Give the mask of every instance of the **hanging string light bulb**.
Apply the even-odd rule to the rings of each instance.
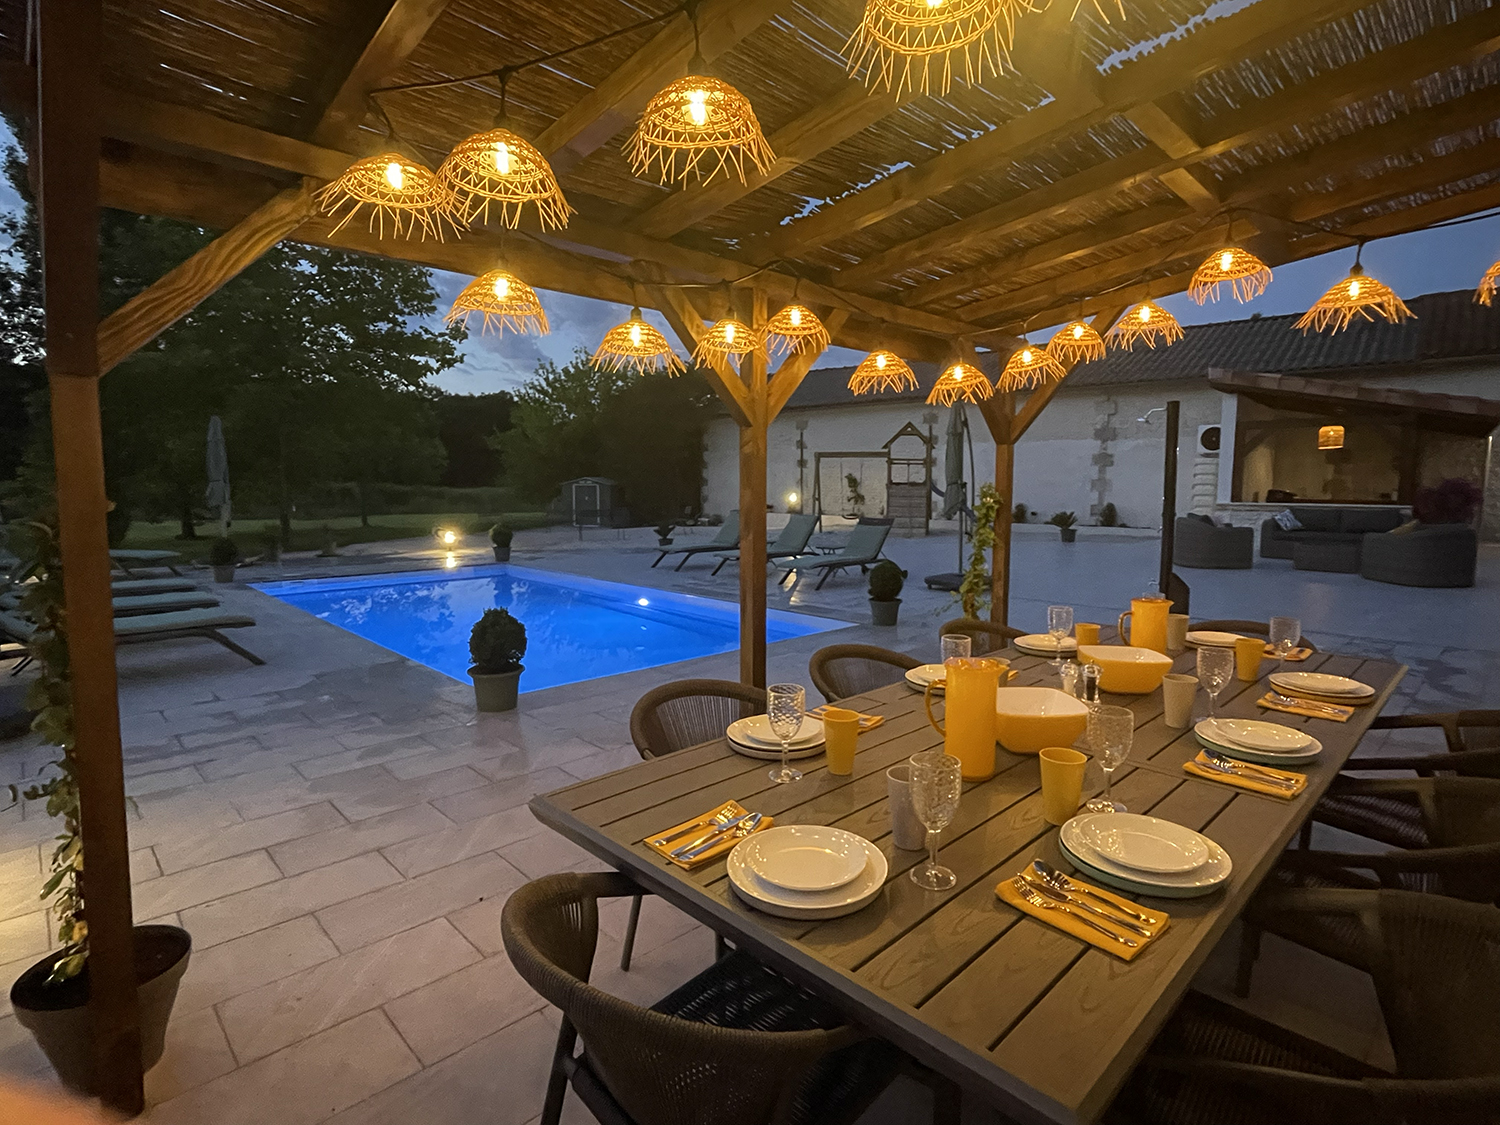
[[[998,77],[1008,60],[1017,15],[1033,9],[1031,0],[867,0],[861,22],[844,47],[850,74],[863,70],[866,86],[894,90],[898,97],[907,89],[930,93],[933,68],[938,68],[938,94],[947,95],[951,84],[956,54],[961,58],[966,83],[974,85],[983,80],[985,70]]]
[[[918,381],[909,364],[900,357],[887,350],[881,349],[868,354],[852,373],[848,385],[849,389],[856,395],[887,391],[898,391],[917,388]]]
[[[716,362],[738,361],[757,350],[758,344],[754,331],[731,315],[716,322],[699,338],[692,354],[694,360],[703,366],[711,366]]]
[[[926,401],[930,405],[951,406],[961,399],[966,402],[975,403],[991,397],[995,391],[989,380],[978,367],[963,360],[957,360],[948,366],[938,378]]]
[[[1269,267],[1255,255],[1242,247],[1230,245],[1209,256],[1194,273],[1188,289],[1189,296],[1201,306],[1208,300],[1218,301],[1220,283],[1228,283],[1236,300],[1241,303],[1247,303],[1265,291],[1273,276]]]
[[[687,367],[671,348],[661,332],[642,318],[640,307],[632,307],[629,318],[606,333],[591,359],[595,365],[616,372],[630,370],[641,375],[663,370],[670,375],[681,374]]]
[[[783,355],[794,352],[810,351],[820,352],[830,345],[831,339],[827,329],[813,311],[804,305],[796,303],[795,302],[784,307],[767,321],[762,332],[761,342],[769,353]]]
[[[1094,328],[1080,317],[1056,332],[1047,344],[1047,349],[1064,366],[1090,362],[1105,357],[1106,347],[1104,340]]]
[[[744,184],[746,158],[761,173],[768,172],[775,158],[748,99],[733,86],[708,74],[708,66],[698,46],[697,5],[688,9],[693,23],[695,51],[689,63],[687,76],[668,85],[650,100],[626,149],[636,176],[645,176],[656,164],[662,183],[685,181],[691,176],[707,181],[732,168]],[[702,173],[704,158],[718,159],[706,178]]]
[[[481,334],[492,332],[501,337],[506,329],[520,335],[547,335],[550,331],[548,319],[533,288],[508,271],[497,268],[477,277],[460,292],[444,319],[448,324],[461,319],[466,323],[470,314],[482,313]]]
[[[1497,260],[1486,272],[1480,282],[1475,294],[1475,302],[1485,306],[1490,306],[1500,288],[1500,260]]]
[[[1398,323],[1415,315],[1387,285],[1365,274],[1360,260],[1362,244],[1356,250],[1356,259],[1349,275],[1326,292],[1294,325],[1306,333],[1309,329],[1334,333],[1345,330],[1356,316],[1373,322],[1372,312],[1377,313],[1390,323]]]
[[[1121,350],[1131,350],[1137,342],[1144,342],[1154,350],[1159,339],[1166,347],[1183,338],[1183,328],[1169,312],[1153,301],[1145,300],[1128,310],[1107,333],[1108,342]]]
[[[501,107],[493,129],[470,136],[455,146],[438,170],[438,176],[453,194],[456,206],[466,221],[488,221],[491,204],[497,206],[501,222],[514,229],[518,224],[525,204],[535,205],[542,229],[566,227],[573,209],[566,201],[551,167],[540,151],[513,130],[507,114],[508,73],[501,72]]]
[[[369,229],[383,239],[389,223],[393,237],[410,237],[419,231],[424,241],[428,235],[443,239],[443,222],[452,222],[453,196],[441,179],[425,166],[393,151],[353,162],[338,178],[321,189],[316,198],[324,213],[334,218],[344,211],[333,233],[340,231],[366,206],[370,207]]]
[[[1003,392],[1039,386],[1046,382],[1060,381],[1068,374],[1067,368],[1046,348],[1023,340],[1023,344],[1011,354],[996,383],[997,389]]]

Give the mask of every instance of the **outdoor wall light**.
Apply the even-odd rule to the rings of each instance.
[[[459,538],[458,533],[452,529],[442,529],[439,533],[439,537],[442,543],[448,546],[456,544]]]
[[[800,498],[798,493],[795,491],[791,491],[786,496],[786,504],[789,509],[796,506],[799,502]]]
[[[1327,425],[1319,428],[1318,435],[1318,449],[1323,450],[1335,450],[1344,448],[1345,428],[1340,425]]]

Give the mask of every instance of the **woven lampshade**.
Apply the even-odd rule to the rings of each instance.
[[[662,183],[681,181],[691,176],[710,181],[720,172],[732,169],[744,184],[746,158],[762,173],[768,171],[775,158],[748,99],[731,85],[713,77],[692,73],[662,89],[648,104],[626,150],[635,174],[645,176],[657,165]],[[714,166],[705,178],[702,169],[705,159]]]
[[[454,194],[456,204],[467,221],[478,217],[487,223],[492,204],[498,209],[502,223],[513,228],[518,225],[524,205],[534,203],[543,229],[566,227],[571,209],[547,160],[532,144],[507,128],[496,128],[463,139],[450,153],[438,170],[438,176]]]
[[[1010,391],[1038,386],[1046,382],[1054,382],[1063,379],[1068,373],[1067,368],[1045,347],[1025,343],[1011,354],[996,383],[997,390]]]
[[[1357,260],[1349,275],[1326,292],[1294,326],[1305,332],[1310,329],[1336,333],[1348,327],[1356,316],[1373,322],[1372,311],[1393,324],[1414,316],[1398,296],[1386,284],[1366,275]]]
[[[1188,291],[1190,297],[1200,305],[1209,300],[1218,301],[1220,283],[1228,283],[1235,298],[1241,303],[1247,303],[1263,293],[1272,279],[1272,272],[1256,255],[1242,248],[1230,246],[1212,254],[1202,263],[1192,277]]]
[[[1053,335],[1046,348],[1062,365],[1091,362],[1104,357],[1107,349],[1104,340],[1090,324],[1080,319],[1065,326]]]
[[[482,275],[463,288],[444,319],[449,323],[462,319],[467,323],[469,314],[482,313],[481,333],[493,332],[501,337],[506,329],[521,335],[546,335],[551,331],[546,315],[534,290],[509,271],[496,269]]]
[[[956,54],[961,60],[966,82],[972,85],[982,81],[986,68],[997,77],[1005,66],[1014,36],[1015,17],[1033,8],[1029,0],[867,0],[862,20],[844,47],[850,73],[865,69],[865,85],[895,90],[898,95],[907,88],[930,92],[933,69],[938,69],[938,94],[947,94],[953,75]]]
[[[441,179],[426,167],[392,151],[357,161],[318,193],[317,200],[325,213],[335,217],[344,212],[333,232],[343,229],[366,205],[370,208],[370,230],[384,239],[388,222],[393,236],[431,235],[443,238],[443,221],[452,222],[453,196]]]
[[[767,321],[762,332],[762,344],[773,354],[784,354],[809,350],[820,352],[831,344],[831,338],[819,317],[804,305],[793,303],[784,307]]]
[[[1481,280],[1475,294],[1475,300],[1480,304],[1486,306],[1491,305],[1500,286],[1500,261],[1496,261],[1487,271]]]
[[[615,371],[631,370],[642,375],[664,369],[669,374],[679,374],[686,369],[685,365],[672,349],[661,332],[643,319],[639,307],[633,307],[628,320],[608,330],[591,359],[594,364]]]
[[[871,353],[857,366],[851,375],[848,387],[856,395],[886,391],[897,391],[917,388],[918,382],[909,364],[900,357],[887,350],[882,349]]]
[[[1133,307],[1123,315],[1109,331],[1107,337],[1110,343],[1123,350],[1131,350],[1137,342],[1145,342],[1149,348],[1155,349],[1158,339],[1168,346],[1184,337],[1183,329],[1172,315],[1159,305],[1149,299]]]
[[[698,341],[693,353],[693,358],[702,365],[711,366],[714,361],[739,360],[759,347],[755,332],[734,317],[727,317],[714,323]]]
[[[946,368],[932,389],[926,401],[930,405],[952,406],[959,399],[973,403],[990,398],[994,392],[994,387],[979,368],[965,361],[957,361]]]

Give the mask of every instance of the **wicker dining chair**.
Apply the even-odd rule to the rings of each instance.
[[[922,662],[907,655],[877,646],[862,644],[836,644],[819,649],[810,657],[809,672],[814,685],[829,704],[901,681],[906,671],[921,666]]]
[[[631,737],[642,759],[663,757],[683,749],[719,739],[733,721],[766,712],[766,692],[762,689],[732,681],[709,679],[689,679],[669,683],[650,690],[637,701],[630,718]],[[633,898],[622,948],[620,966],[622,970],[629,970],[642,904],[642,896],[638,891]]]
[[[883,1090],[901,1069],[903,1056],[895,1047],[850,1028],[832,1007],[740,951],[727,956],[647,1010],[589,985],[598,932],[598,899],[633,894],[635,885],[621,873],[564,874],[535,879],[512,894],[502,911],[502,943],[518,973],[562,1014],[540,1125],[557,1125],[569,1085],[602,1125],[700,1125],[710,1121],[748,1125],[833,1125],[854,1120]]]
[[[1025,630],[972,618],[958,618],[943,624],[939,630],[939,636],[947,634],[962,634],[971,637],[973,655],[982,655],[1003,649],[1013,639],[1027,635]]]
[[[1490,906],[1401,891],[1300,890],[1284,893],[1277,908],[1284,913],[1341,915],[1355,937],[1359,963],[1372,977],[1395,1057],[1395,1073],[1380,1070],[1221,1002],[1190,991],[1104,1119],[1122,1125],[1300,1125],[1409,1125],[1420,1122],[1496,1122],[1500,1115],[1500,955],[1500,912]]]
[[[1269,623],[1242,619],[1218,619],[1190,623],[1189,631],[1217,631],[1247,634],[1269,638]],[[1299,647],[1307,648],[1318,652],[1316,645],[1304,635],[1298,638]]]

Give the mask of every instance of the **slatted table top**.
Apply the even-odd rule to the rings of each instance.
[[[1114,795],[1134,812],[1151,813],[1204,832],[1230,853],[1235,871],[1225,888],[1204,899],[1141,899],[1170,912],[1168,931],[1129,965],[1014,910],[996,898],[994,887],[1039,857],[1072,872],[1042,814],[1037,759],[999,750],[995,777],[966,785],[957,819],[943,834],[942,862],[959,875],[956,889],[938,894],[919,889],[906,875],[923,853],[897,850],[891,843],[885,769],[942,741],[925,717],[921,696],[901,682],[851,699],[847,704],[887,720],[861,737],[853,776],[832,777],[817,757],[799,762],[804,778],[788,786],[769,783],[766,762],[735,754],[724,738],[534,798],[531,810],[545,823],[740,945],[826,997],[859,1023],[1014,1116],[1062,1122],[1091,1122],[1103,1112],[1214,946],[1254,892],[1406,672],[1404,665],[1320,652],[1291,668],[1353,676],[1376,688],[1376,698],[1345,724],[1262,711],[1253,705],[1267,685],[1231,682],[1219,699],[1220,715],[1266,718],[1309,729],[1324,745],[1304,793],[1288,802],[1188,776],[1181,767],[1199,749],[1190,731],[1173,730],[1163,723],[1161,695],[1105,697],[1136,712],[1132,757],[1115,774]],[[732,798],[783,823],[831,824],[872,840],[888,858],[891,872],[879,898],[856,914],[824,922],[789,921],[750,909],[732,893],[722,860],[686,873],[647,849],[642,839]],[[1056,684],[1046,660],[1009,653],[1017,684]],[[1100,789],[1101,775],[1091,762],[1084,797]],[[1177,671],[1192,671],[1196,654],[1191,649],[1176,661]]]

